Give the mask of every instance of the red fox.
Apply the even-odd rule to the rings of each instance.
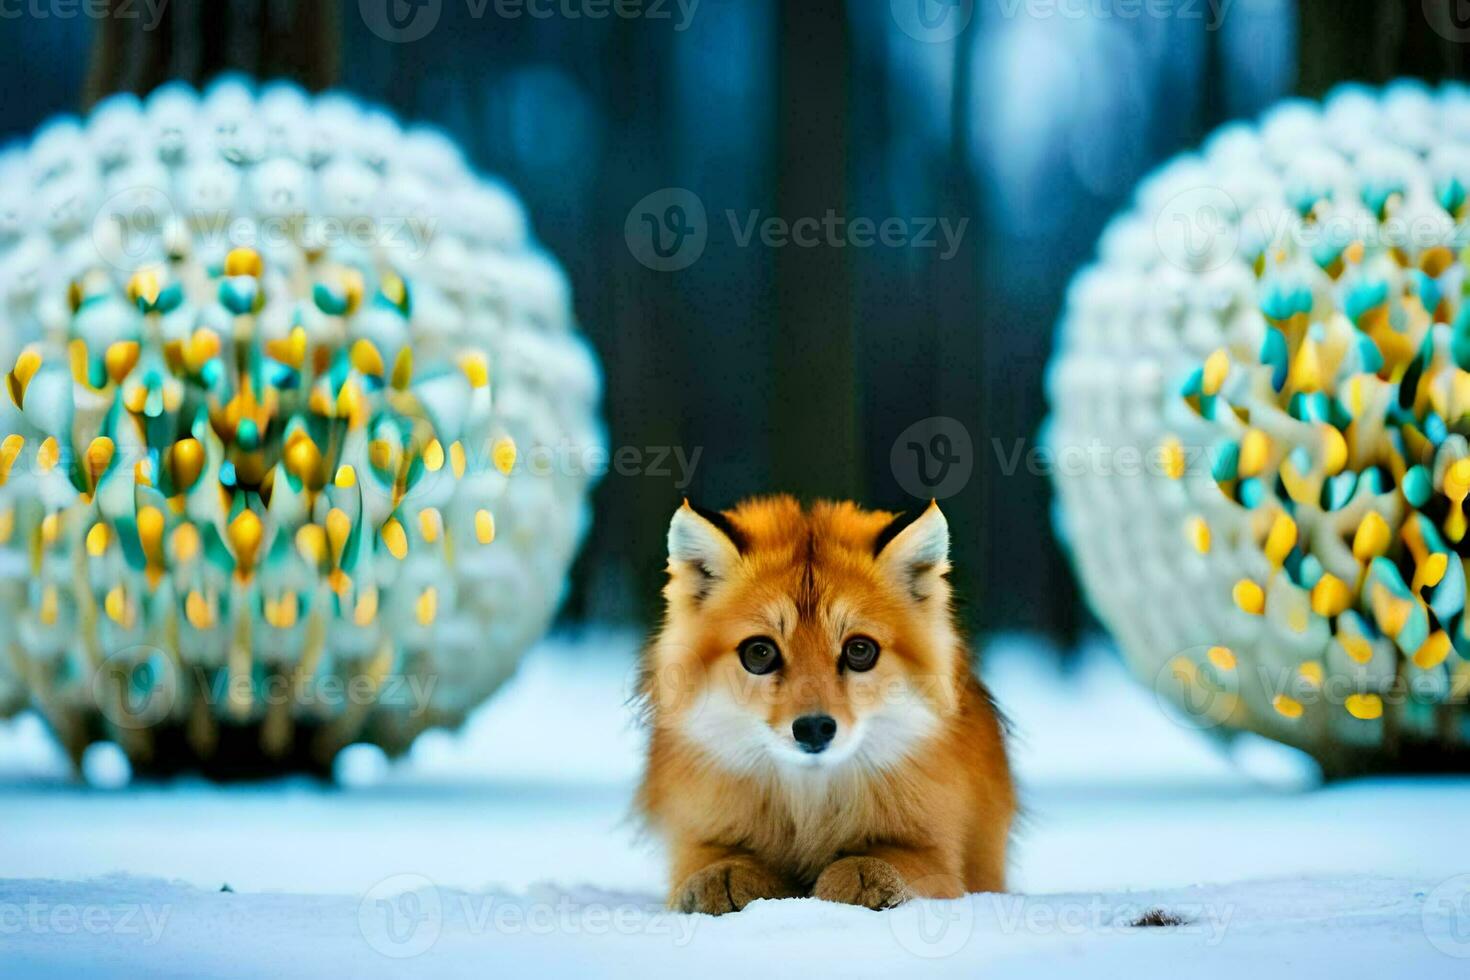
[[[750,499],[727,513],[701,510],[685,502],[670,524],[666,620],[646,651],[642,688],[652,730],[638,808],[670,849],[672,909],[715,914],[737,911],[755,899],[807,896],[881,910],[913,897],[945,898],[1004,889],[1008,838],[1016,805],[1000,716],[972,670],[970,652],[954,626],[950,601],[947,521],[934,502],[913,521],[844,503],[818,502],[806,510],[790,496]]]

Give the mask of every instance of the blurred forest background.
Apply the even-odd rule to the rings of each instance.
[[[479,169],[503,176],[526,200],[537,234],[570,272],[581,322],[605,364],[610,445],[701,451],[688,488],[671,475],[606,476],[597,492],[597,520],[579,561],[566,617],[640,622],[655,612],[666,521],[684,492],[705,506],[724,507],[749,494],[778,489],[912,509],[889,460],[896,436],[934,415],[959,419],[972,438],[974,475],[944,505],[954,530],[957,577],[972,628],[1040,630],[1065,643],[1085,620],[1069,571],[1051,536],[1047,477],[1005,467],[1017,446],[1032,447],[1044,412],[1042,377],[1065,285],[1140,176],[1226,120],[1251,117],[1282,96],[1321,94],[1339,80],[1463,76],[1470,21],[1457,21],[1461,0],[684,0],[643,0],[640,16],[586,17],[598,0],[540,0],[536,8],[488,0],[183,0],[25,1],[0,9],[0,138],[21,138],[51,113],[79,111],[110,90],[145,92],[170,77],[202,82],[225,68],[343,89],[450,131]],[[830,211],[849,219],[969,219],[958,247],[814,247],[740,245],[731,220],[821,218]],[[658,272],[638,262],[623,235],[630,208],[651,193],[676,186],[696,193],[708,212],[708,248],[693,266]],[[430,14],[438,19],[420,39],[391,28]]]

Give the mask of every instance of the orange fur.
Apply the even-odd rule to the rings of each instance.
[[[701,514],[685,503],[671,526],[666,621],[646,652],[644,688],[652,728],[639,809],[671,849],[671,904],[687,911],[732,912],[755,898],[808,895],[882,908],[913,896],[942,897],[1004,889],[1007,840],[1016,805],[1000,719],[973,672],[969,652],[953,623],[947,580],[948,529],[936,505],[886,543],[879,540],[895,515],[824,501],[805,510],[790,496],[751,500],[722,515]],[[792,720],[816,711],[836,719],[838,735],[824,753],[804,754],[792,736]],[[737,650],[751,636],[771,637],[780,648],[782,667],[763,676],[746,671]],[[846,670],[842,645],[858,634],[876,640],[880,653],[871,671]]]

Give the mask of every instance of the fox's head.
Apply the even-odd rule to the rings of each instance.
[[[949,534],[946,520],[935,503],[909,523],[890,513],[863,510],[852,504],[819,502],[806,511],[791,497],[755,499],[720,514],[683,504],[670,524],[666,622],[650,651],[645,689],[656,725],[677,730],[727,769],[750,772],[769,767],[836,768],[850,764],[879,770],[900,762],[953,711],[969,664],[953,625],[947,580]]]

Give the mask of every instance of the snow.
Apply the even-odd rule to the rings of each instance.
[[[95,785],[78,783],[34,716],[0,725],[0,976],[508,975],[571,976],[881,975],[1171,977],[1470,976],[1470,873],[1459,816],[1470,812],[1470,779],[1375,780],[1321,787],[1303,757],[1257,738],[1224,745],[1173,721],[1100,645],[1063,675],[1047,649],[1018,638],[995,644],[985,674],[1017,729],[1013,752],[1027,813],[1016,843],[1012,894],[916,903],[883,914],[810,900],[756,903],[739,914],[717,918],[671,914],[662,908],[663,857],[628,814],[642,740],[625,698],[633,681],[633,637],[590,635],[549,641],[533,653],[513,682],[457,734],[433,732],[391,766],[366,746],[342,761],[337,787],[298,779],[224,788],[197,781],[121,787],[115,758],[93,761]],[[1129,924],[1156,908],[1185,920],[1176,926],[1143,929]]]

